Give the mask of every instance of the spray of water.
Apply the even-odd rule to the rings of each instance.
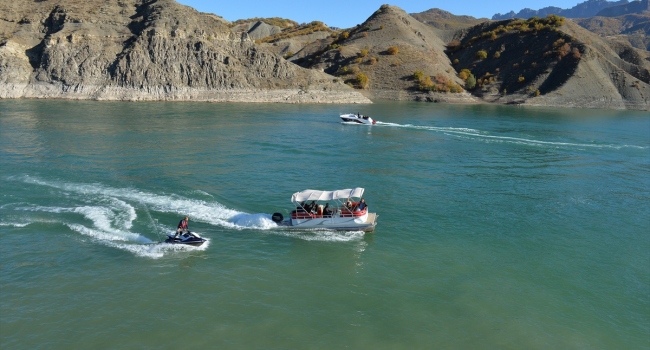
[[[574,148],[617,149],[626,148],[645,149],[646,147],[626,144],[622,145],[607,144],[589,143],[560,142],[556,141],[547,141],[524,138],[496,135],[492,135],[487,132],[468,128],[441,127],[427,126],[420,126],[408,124],[398,124],[394,123],[376,122],[376,126],[408,129],[417,130],[424,130],[443,133],[447,135],[470,140],[475,140],[485,142],[497,142],[522,145],[562,148]]]
[[[159,258],[168,253],[187,252],[207,249],[210,240],[198,247],[182,245],[159,244],[166,235],[173,232],[173,227],[157,223],[151,216],[151,212],[179,214],[179,216],[188,215],[195,221],[232,230],[257,230],[298,239],[337,242],[343,241],[360,240],[364,232],[343,233],[335,231],[322,230],[298,232],[281,229],[271,220],[271,215],[263,213],[247,213],[230,209],[213,200],[209,201],[189,198],[175,194],[153,193],[131,188],[116,188],[96,183],[74,183],[45,180],[29,176],[8,179],[59,190],[61,198],[65,198],[66,206],[44,206],[25,203],[14,203],[13,209],[19,212],[30,212],[39,214],[51,214],[45,219],[33,219],[28,216],[14,223],[0,222],[0,226],[24,227],[33,223],[54,222],[66,225],[70,230],[101,244],[118,249],[125,250],[142,257]],[[133,231],[134,224],[138,218],[137,211],[146,213],[142,219],[146,222],[147,232],[141,233]],[[204,192],[196,193],[204,198],[213,197]]]

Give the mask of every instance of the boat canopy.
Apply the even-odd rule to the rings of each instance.
[[[363,196],[364,188],[356,188],[352,189],[345,189],[333,191],[310,190],[306,190],[292,194],[292,202],[313,201],[325,201],[330,200],[345,199],[353,197],[359,198]]]

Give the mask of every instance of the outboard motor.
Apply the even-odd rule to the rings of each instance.
[[[283,220],[283,215],[280,213],[274,213],[272,216],[272,222],[273,220],[276,224],[280,224]]]

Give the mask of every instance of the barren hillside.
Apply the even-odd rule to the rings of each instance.
[[[444,52],[445,45],[436,29],[420,22],[398,7],[384,5],[361,25],[343,32],[336,37],[314,42],[298,53],[292,60],[299,65],[322,71],[339,77],[347,83],[361,89],[368,97],[375,98],[410,100],[421,99],[462,102],[473,101],[472,97],[461,89],[462,80],[457,77],[449,59]],[[456,91],[432,94],[430,89],[420,89],[420,83],[413,78],[415,71],[420,71],[433,82],[441,87],[439,92],[445,89]]]
[[[61,0],[18,2],[1,0],[0,8],[0,97],[46,97],[86,99],[246,101],[257,102],[311,102],[328,103],[351,102],[370,102],[366,98],[323,73],[303,69],[286,61],[281,57],[256,45],[247,35],[236,35],[218,16],[201,13],[170,0],[113,0],[101,2],[87,2],[72,0]]]
[[[634,51],[627,51],[623,48],[616,49],[596,35],[568,20],[555,16],[545,19],[515,20],[486,23],[472,28],[462,40],[450,46],[449,54],[458,71],[468,69],[476,79],[476,87],[471,91],[487,101],[502,103],[517,103],[535,105],[599,108],[634,109],[647,109],[650,105],[650,75],[647,65],[649,55]]]

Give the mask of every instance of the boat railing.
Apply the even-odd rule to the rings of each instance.
[[[355,209],[359,203],[353,201],[351,209],[343,205],[342,207],[334,209],[331,214],[325,213],[320,209],[315,213],[310,213],[303,209],[298,209],[291,212],[291,219],[304,219],[325,218],[348,217],[359,217],[364,216],[367,212],[367,207],[362,210]]]

